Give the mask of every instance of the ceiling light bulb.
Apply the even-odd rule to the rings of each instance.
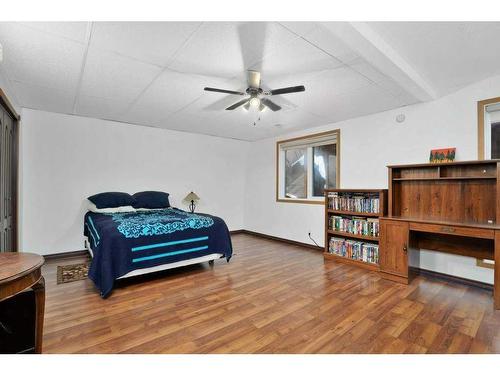
[[[252,107],[259,107],[260,105],[260,99],[256,97],[252,97],[254,98],[251,98],[249,102]]]

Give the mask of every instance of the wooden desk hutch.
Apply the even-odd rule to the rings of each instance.
[[[388,212],[386,217],[380,218],[380,270],[382,277],[401,283],[408,283],[408,247],[427,249],[483,259],[494,260],[494,307],[500,310],[500,160],[488,160],[486,161],[458,162],[441,164],[388,165],[389,175]]]

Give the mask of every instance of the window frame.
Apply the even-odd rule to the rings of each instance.
[[[309,194],[312,189],[312,170],[309,166],[309,160],[312,160],[312,147],[307,145],[308,161],[307,173],[306,194],[308,198],[304,199],[286,198],[280,193],[280,189],[283,185],[279,182],[284,180],[284,168],[281,168],[284,160],[284,153],[281,149],[281,145],[285,143],[311,139],[324,136],[335,135],[336,137],[336,188],[340,188],[340,158],[341,146],[340,129],[336,129],[334,130],[303,136],[276,141],[276,190],[276,202],[308,204],[324,204],[324,197],[309,198]]]
[[[486,152],[485,147],[485,115],[486,107],[489,105],[500,103],[500,97],[493,98],[482,100],[477,102],[477,132],[478,160],[485,160],[485,156]]]

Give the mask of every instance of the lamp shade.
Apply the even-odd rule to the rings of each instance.
[[[183,200],[184,203],[191,203],[191,201],[195,201],[196,202],[200,200],[199,196],[195,193],[191,191],[191,192],[187,194],[185,198]]]

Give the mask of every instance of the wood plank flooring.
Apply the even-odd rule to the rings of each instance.
[[[207,263],[120,282],[108,300],[102,300],[89,279],[56,286],[56,265],[82,263],[83,257],[48,262],[43,269],[47,291],[43,353],[500,353],[500,311],[494,311],[491,291],[419,276],[407,287],[380,278],[376,273],[332,261],[323,262],[322,252],[244,234],[233,235],[234,256],[230,263],[218,259],[212,269]]]

